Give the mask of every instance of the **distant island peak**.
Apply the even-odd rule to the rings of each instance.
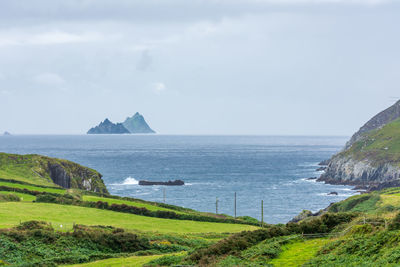
[[[97,126],[91,128],[86,134],[143,134],[156,133],[150,127],[145,120],[143,116],[138,111],[131,117],[127,117],[123,123],[113,123],[107,118]]]

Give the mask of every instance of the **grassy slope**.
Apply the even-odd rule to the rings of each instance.
[[[20,196],[21,201],[28,202],[32,202],[37,199],[35,198],[37,197],[27,194],[14,192],[4,191],[0,191],[0,194],[13,194],[18,196],[19,198]]]
[[[48,164],[45,161],[47,157],[36,155],[18,155],[14,154],[0,153],[0,178],[6,178],[29,183],[34,184],[46,186],[56,186],[53,182],[49,175],[44,168]]]
[[[67,190],[65,189],[61,189],[45,187],[39,187],[32,185],[28,185],[15,183],[9,182],[0,181],[0,186],[5,186],[13,188],[27,189],[32,191],[47,192],[52,193],[63,194],[67,192]]]
[[[383,218],[392,218],[394,213],[400,210],[400,188],[391,188],[384,190],[353,196],[345,200],[336,203],[332,205],[329,209],[330,212],[360,212],[366,215],[370,215],[379,216]]]
[[[274,266],[301,266],[315,256],[322,247],[330,241],[327,239],[323,239],[320,238],[316,239],[305,240],[287,244],[282,247],[282,252],[280,253],[278,258],[272,260],[268,263]]]
[[[36,220],[51,222],[55,224],[70,225],[73,223],[88,225],[109,225],[126,229],[131,229],[145,231],[171,232],[182,233],[190,233],[213,232],[219,233],[224,232],[239,232],[239,231],[256,229],[256,227],[246,225],[202,222],[190,221],[184,221],[147,217],[92,208],[87,208],[72,206],[42,203],[31,203],[10,202],[6,203],[0,203],[0,227],[4,228],[16,225],[21,221]]]
[[[373,163],[375,166],[380,165],[384,163],[390,163],[394,165],[400,166],[400,119],[397,119],[380,129],[374,130],[365,134],[363,138],[359,141],[353,144],[351,148],[341,153],[345,155],[350,155],[359,160],[369,159],[373,159]]]

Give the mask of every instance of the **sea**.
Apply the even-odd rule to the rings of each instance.
[[[357,193],[348,186],[329,185],[306,178],[317,177],[322,173],[316,170],[320,161],[327,159],[342,149],[349,137],[293,136],[211,136],[179,135],[17,135],[0,137],[0,152],[26,154],[38,154],[70,160],[97,170],[103,175],[103,179],[110,193],[121,196],[125,196],[182,206],[200,211],[234,215],[235,199],[236,192],[236,216],[250,216],[260,220],[263,202],[263,220],[268,223],[286,223],[304,209],[316,212],[334,202],[342,200]],[[185,186],[138,186],[138,180],[160,181],[177,180],[184,180]],[[330,192],[337,192],[337,195],[329,195]]]

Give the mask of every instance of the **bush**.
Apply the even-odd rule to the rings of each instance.
[[[14,194],[0,194],[0,202],[18,202],[20,201],[20,197]]]
[[[394,218],[393,218],[389,224],[388,229],[391,230],[399,230],[400,228],[400,211],[399,214],[398,212]]]
[[[169,256],[164,256],[157,259],[153,260],[143,266],[167,266],[176,265],[180,263],[183,260],[184,256],[185,255],[167,255]]]
[[[50,224],[38,221],[31,221],[23,223],[16,228],[0,230],[0,258],[14,266],[55,266],[61,264],[66,264],[79,263],[106,258],[115,257],[127,256],[132,253],[139,251],[149,250],[151,246],[148,240],[140,237],[135,234],[111,227],[89,227],[76,225],[73,232],[62,232],[54,231]]]

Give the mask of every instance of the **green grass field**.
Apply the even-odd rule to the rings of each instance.
[[[171,211],[177,213],[184,213],[182,212],[165,208],[141,202],[136,201],[132,201],[117,199],[101,197],[85,195],[83,197],[84,202],[85,201],[89,201],[96,202],[98,201],[107,202],[110,204],[124,204],[137,207],[142,207],[152,211],[162,210],[163,211]]]
[[[172,254],[157,255],[145,256],[135,256],[123,258],[114,258],[102,260],[97,261],[89,263],[72,265],[63,265],[66,267],[115,267],[140,267],[147,263],[151,261],[167,255],[177,255],[177,253],[172,253]]]
[[[8,182],[0,181],[0,186],[5,186],[13,188],[26,189],[33,191],[46,192],[53,193],[62,194],[66,193],[66,189],[59,188],[61,189],[53,188],[37,187],[37,186],[21,184]]]
[[[287,244],[282,247],[283,251],[280,254],[278,258],[272,260],[268,263],[274,266],[284,267],[287,266],[301,266],[315,256],[318,251],[327,243],[329,242],[329,239],[309,239],[311,240],[299,241]]]
[[[56,225],[71,225],[74,223],[88,225],[110,225],[116,227],[134,230],[162,232],[189,233],[196,233],[213,232],[218,233],[227,232],[231,233],[246,230],[252,230],[257,229],[257,227],[245,225],[237,224],[213,223],[181,220],[174,220],[140,216],[136,215],[91,208],[86,208],[82,207],[42,203],[12,202],[0,203],[0,228],[7,228],[18,224],[20,221],[39,220],[50,222]]]
[[[12,194],[16,195],[20,197],[21,201],[28,202],[32,202],[37,199],[35,198],[37,197],[27,194],[14,192],[4,191],[0,191],[0,194]]]

